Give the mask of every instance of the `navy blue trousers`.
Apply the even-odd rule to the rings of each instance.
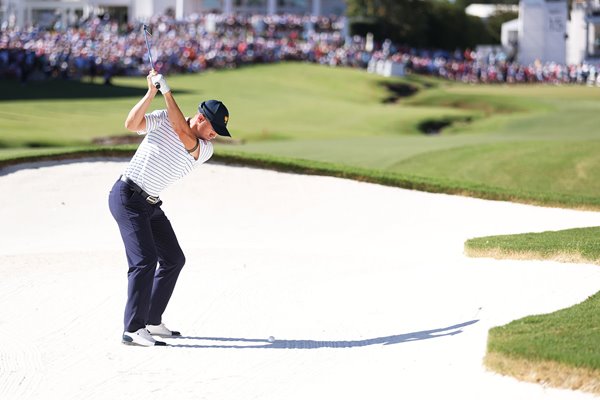
[[[170,222],[160,207],[162,202],[151,205],[140,195],[134,191],[124,182],[118,180],[114,185],[109,196],[109,204],[110,210],[118,225],[125,247],[128,264],[128,290],[124,318],[124,331],[134,332],[148,324],[158,325],[170,299],[180,272],[185,263],[185,257],[180,247]]]

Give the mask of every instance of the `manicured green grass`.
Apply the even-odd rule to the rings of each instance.
[[[221,98],[231,110],[230,130],[244,145],[218,147],[216,152],[224,156],[232,152],[237,156],[302,160],[396,177],[397,183],[412,179],[435,183],[436,190],[477,196],[564,206],[598,208],[600,185],[595,177],[600,169],[599,142],[596,132],[600,122],[600,89],[574,86],[475,86],[449,83],[430,78],[411,76],[404,79],[384,79],[359,70],[294,63],[285,63],[192,75],[168,76],[169,82],[184,113],[193,115],[199,101],[208,98]],[[145,79],[139,78],[114,78],[114,86],[108,87],[98,83],[53,81],[22,86],[15,82],[0,81],[0,148],[88,147],[94,138],[129,134],[122,125],[126,114],[145,91]],[[415,95],[390,104],[382,102],[391,96],[385,85],[391,84],[409,85],[419,90]],[[455,121],[439,135],[425,135],[419,131],[419,125],[432,120]],[[165,107],[159,95],[152,108]]]
[[[528,142],[501,142],[486,144],[465,146],[458,148],[417,155],[389,167],[389,170],[483,184],[500,187],[509,187],[515,190],[543,193],[563,194],[567,196],[597,196],[600,192],[600,181],[596,179],[600,172],[600,140],[559,141],[551,140]]]
[[[256,66],[230,71],[211,72],[197,75],[169,76],[169,82],[184,113],[189,115],[194,113],[200,101],[209,98],[222,99],[231,110],[230,126],[236,138],[251,141],[267,141],[284,139],[369,137],[375,135],[414,133],[420,120],[440,116],[455,117],[469,114],[461,110],[438,107],[398,107],[381,103],[389,94],[381,84],[385,80],[355,69],[336,69],[304,64],[286,64],[277,66]],[[115,78],[114,85],[115,97],[106,98],[111,89],[99,84],[68,82],[33,83],[24,87],[15,82],[0,81],[0,105],[0,145],[7,147],[42,145],[86,144],[96,137],[127,134],[122,124],[129,110],[145,92],[145,78]],[[164,109],[164,103],[159,95],[152,107]],[[22,100],[22,91],[32,92],[27,100]],[[34,92],[40,93],[40,98],[35,99]]]

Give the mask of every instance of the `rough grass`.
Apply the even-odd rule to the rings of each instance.
[[[533,361],[522,358],[511,358],[499,353],[491,352],[486,355],[484,362],[488,368],[504,375],[510,375],[520,380],[539,384],[552,387],[577,390],[600,394],[600,370],[594,369],[573,367],[552,361]]]
[[[468,240],[465,244],[465,252],[471,256],[520,259],[539,259],[572,262],[579,262],[600,264],[600,227],[588,227],[554,231],[550,231],[538,233],[527,233],[512,235],[502,235],[476,238]]]
[[[475,258],[480,257],[499,259],[525,260],[541,260],[554,261],[564,263],[592,263],[600,265],[600,259],[588,259],[578,253],[571,253],[556,251],[549,253],[543,253],[539,251],[523,251],[507,250],[499,248],[481,249],[476,249],[466,248],[465,253],[467,256]]]

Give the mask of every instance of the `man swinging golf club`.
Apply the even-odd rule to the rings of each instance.
[[[178,106],[164,77],[152,69],[147,78],[148,90],[144,97],[131,109],[125,122],[126,129],[146,135],[123,173],[113,186],[109,196],[110,210],[118,225],[125,247],[128,264],[128,295],[125,309],[123,343],[145,346],[165,346],[165,342],[155,340],[152,335],[163,337],[181,336],[179,332],[168,329],[162,321],[162,316],[166,308],[185,260],[184,256],[172,227],[161,207],[160,193],[171,184],[189,173],[192,169],[208,160],[213,154],[212,140],[218,135],[230,136],[227,126],[229,114],[224,104],[216,100],[209,100],[201,103],[196,114],[190,118],[185,118]],[[167,109],[145,113],[159,89],[165,100]]]

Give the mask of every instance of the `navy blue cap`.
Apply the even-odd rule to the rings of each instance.
[[[228,110],[223,103],[217,100],[208,100],[201,103],[198,108],[198,112],[202,113],[205,117],[211,124],[216,133],[222,136],[232,137],[231,136],[227,128],[227,124],[229,120],[229,114]]]

